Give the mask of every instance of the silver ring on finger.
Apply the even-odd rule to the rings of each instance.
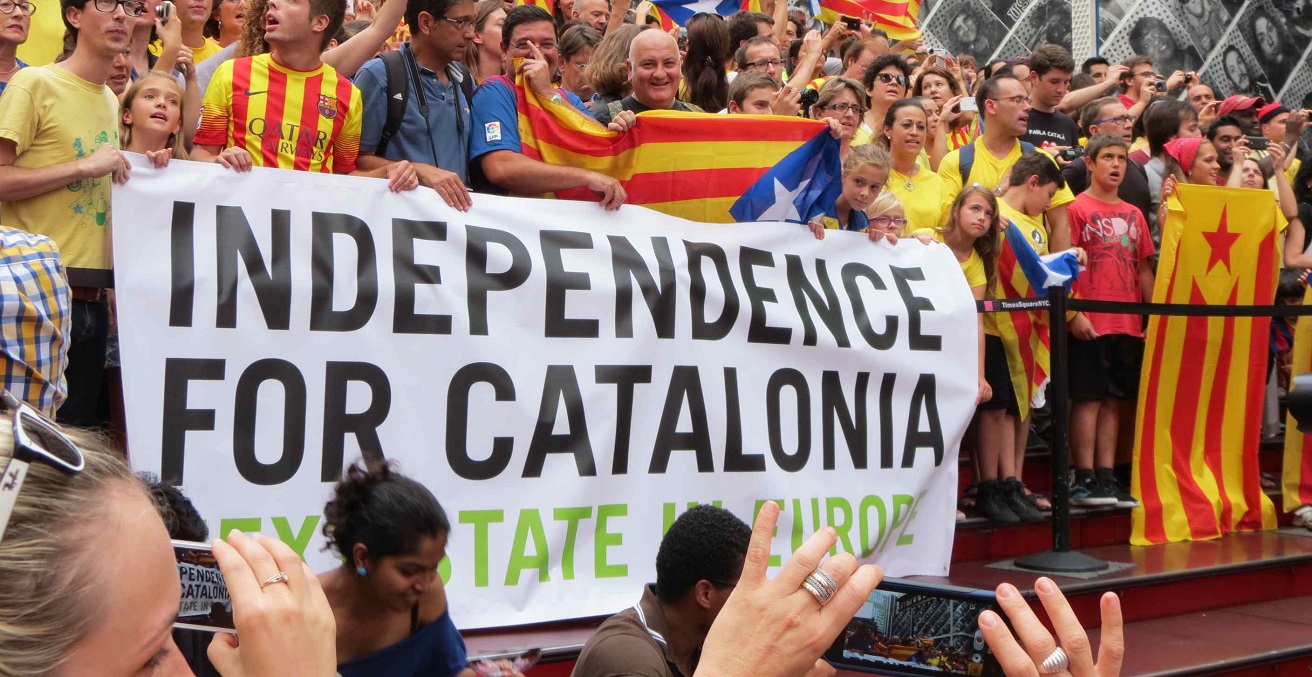
[[[831,577],[830,579],[826,574],[824,580],[815,574],[825,575],[818,570],[806,577],[802,583],[801,587],[811,594],[822,607],[832,598],[836,590]]]
[[[1040,674],[1053,674],[1065,671],[1069,666],[1069,659],[1063,648],[1059,647],[1042,661],[1039,667]]]
[[[261,583],[259,588],[262,590],[271,585],[278,583],[283,583],[285,584],[289,582],[289,576],[283,571],[279,571]]]

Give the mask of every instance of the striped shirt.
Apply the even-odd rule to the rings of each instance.
[[[268,53],[229,61],[219,66],[210,82],[203,100],[202,121],[194,142],[198,145],[245,148],[258,166],[326,173],[349,174],[356,169],[363,115],[361,95],[350,81],[325,63],[312,71],[298,71],[278,65]]]
[[[71,319],[71,295],[57,246],[51,238],[0,226],[0,372],[3,376],[3,388],[51,418],[66,396],[67,390],[64,375]]]

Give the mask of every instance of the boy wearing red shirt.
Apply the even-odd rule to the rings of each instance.
[[[1136,400],[1144,347],[1143,321],[1137,314],[1086,313],[1088,321],[1071,324],[1070,360],[1071,440],[1076,475],[1069,499],[1072,505],[1111,505],[1134,508],[1138,503],[1112,476],[1119,431],[1121,400]],[[1089,141],[1084,161],[1090,166],[1090,187],[1068,206],[1072,245],[1086,249],[1089,267],[1080,277],[1075,289],[1084,299],[1133,302],[1150,301],[1155,279],[1148,260],[1155,252],[1146,219],[1138,208],[1118,198],[1118,189],[1127,171],[1128,146],[1121,137],[1101,133]]]

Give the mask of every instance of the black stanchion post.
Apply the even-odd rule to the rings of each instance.
[[[1067,378],[1068,374],[1067,293],[1065,287],[1048,288],[1050,323],[1050,380],[1048,386],[1049,400],[1052,410],[1052,427],[1051,460],[1053,483],[1053,550],[1026,556],[1014,560],[1017,567],[1040,572],[1062,573],[1102,571],[1108,568],[1108,563],[1070,549],[1070,516],[1068,475],[1069,463],[1069,415]]]

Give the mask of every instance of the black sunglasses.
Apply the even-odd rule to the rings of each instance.
[[[45,418],[35,409],[19,400],[7,391],[0,391],[0,403],[12,411],[12,456],[0,477],[0,541],[2,541],[30,464],[35,461],[44,463],[59,469],[71,475],[80,473],[86,467],[82,453],[57,425]]]

